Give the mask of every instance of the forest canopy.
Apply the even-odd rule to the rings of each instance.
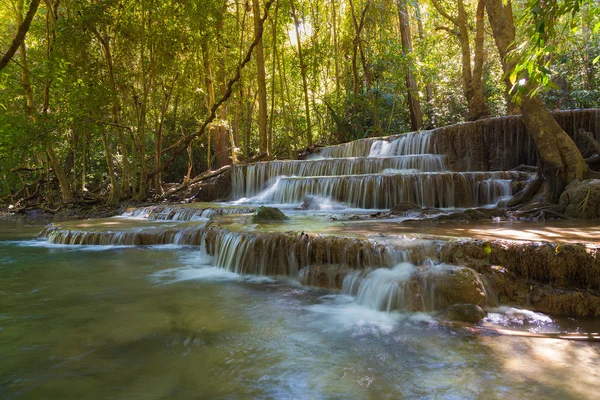
[[[163,182],[180,182],[208,170],[251,157],[292,158],[308,147],[441,126],[491,116],[518,113],[521,96],[539,95],[548,109],[592,108],[600,105],[599,78],[600,36],[600,5],[597,0],[507,1],[516,25],[514,45],[509,55],[515,62],[511,73],[505,73],[483,0],[399,0],[395,1],[333,0],[213,0],[191,1],[128,0],[89,1],[77,0],[1,0],[0,5],[0,57],[15,49],[15,53],[0,71],[0,170],[3,198],[44,195],[47,203],[66,201],[86,192],[105,192],[109,202],[163,193]],[[21,43],[16,42],[30,14],[32,18]]]

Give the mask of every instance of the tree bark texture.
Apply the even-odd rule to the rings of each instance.
[[[412,39],[406,0],[397,0],[397,4],[400,26],[401,39],[403,51],[403,55],[406,61],[406,70],[405,79],[407,91],[407,96],[409,108],[411,124],[411,128],[415,131],[421,129],[423,121],[416,78],[414,77],[413,70],[414,66],[412,60]]]

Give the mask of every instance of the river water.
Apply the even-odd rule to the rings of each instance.
[[[0,399],[313,399],[516,398],[597,398],[600,388],[600,347],[597,343],[541,338],[503,336],[439,324],[428,314],[381,313],[358,305],[353,298],[300,286],[295,280],[241,276],[210,266],[211,260],[197,248],[168,246],[140,247],[51,245],[34,237],[41,228],[7,221],[0,222]],[[491,319],[525,330],[592,330],[593,321],[556,320],[536,313],[505,322],[506,314],[490,314]]]

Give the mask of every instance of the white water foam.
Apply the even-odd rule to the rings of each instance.
[[[132,245],[78,245],[50,243],[45,240],[41,239],[33,239],[35,240],[13,241],[4,241],[4,243],[15,245],[21,247],[33,247],[53,249],[61,249],[79,251],[105,251],[117,249],[130,248],[137,247]]]
[[[168,269],[151,274],[150,279],[157,283],[169,284],[186,281],[231,282],[266,283],[271,283],[276,281],[274,279],[264,276],[241,275],[216,266],[204,266],[200,267],[185,267]]]
[[[550,328],[554,326],[555,322],[551,317],[545,314],[528,310],[506,306],[502,306],[497,308],[489,310],[486,320],[492,324],[507,327],[515,327],[530,326],[533,328],[545,327]]]
[[[431,315],[423,313],[413,313],[387,312],[379,311],[357,303],[354,297],[346,295],[329,295],[320,297],[321,303],[305,307],[306,310],[322,316],[310,323],[324,332],[333,331],[351,331],[354,335],[359,336],[370,334],[390,334],[401,324],[415,325],[416,324],[427,323],[432,324],[436,323]]]

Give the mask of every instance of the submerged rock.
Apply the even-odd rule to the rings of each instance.
[[[480,306],[471,304],[453,304],[445,310],[438,317],[443,320],[455,322],[460,322],[477,323],[481,321],[487,315],[484,311]]]
[[[298,208],[302,210],[320,210],[321,207],[319,202],[317,198],[313,196],[306,196],[303,201],[303,202]]]
[[[342,210],[345,208],[341,205],[331,205],[328,199],[323,198],[316,196],[305,196],[301,205],[296,209],[301,210],[320,210],[324,208],[328,208],[332,210]]]
[[[262,206],[252,215],[252,222],[255,223],[271,222],[278,221],[284,221],[290,219],[282,211],[276,208],[272,207],[266,207]]]
[[[393,215],[403,215],[412,210],[418,210],[422,209],[417,204],[409,202],[400,202],[390,209],[390,213]]]
[[[568,217],[582,219],[596,219],[600,218],[600,180],[595,179],[593,180],[579,180],[571,182],[566,188],[560,198],[560,205],[566,208],[565,213]]]

